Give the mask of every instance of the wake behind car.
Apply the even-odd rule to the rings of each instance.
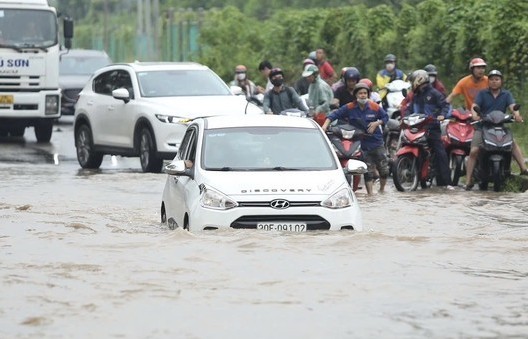
[[[238,117],[226,116],[197,119],[189,125],[175,159],[165,169],[168,175],[162,197],[161,210],[161,221],[173,229],[179,227],[192,231],[224,229],[255,229],[267,231],[280,231],[303,232],[311,230],[339,230],[344,229],[359,230],[363,227],[361,213],[356,197],[345,177],[343,169],[327,137],[313,119],[274,115],[258,116],[254,115]],[[366,171],[366,164],[357,160],[350,160],[345,171],[360,175]]]
[[[199,116],[261,114],[262,110],[239,96],[234,95],[222,79],[208,67],[195,63],[138,63],[116,64],[100,68],[81,91],[75,110],[74,135],[78,161],[81,167],[95,169],[100,167],[104,155],[108,154],[140,158],[141,167],[144,172],[160,172],[164,159],[174,159],[187,126],[187,122]]]

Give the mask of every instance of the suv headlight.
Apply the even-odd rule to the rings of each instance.
[[[351,193],[351,189],[347,187],[340,190],[335,193],[321,203],[322,206],[333,209],[345,208],[350,206],[354,203],[354,199]]]
[[[237,202],[231,199],[227,196],[217,191],[207,188],[205,188],[203,192],[200,201],[202,207],[221,210],[225,210],[233,208],[238,206]]]
[[[191,119],[173,116],[168,115],[164,114],[155,114],[156,118],[160,121],[166,123],[185,124],[186,124],[191,121]]]

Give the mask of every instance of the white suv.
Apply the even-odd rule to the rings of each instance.
[[[141,63],[115,64],[101,68],[93,76],[81,92],[75,108],[74,136],[79,164],[84,168],[100,168],[104,154],[139,157],[143,172],[160,172],[164,159],[174,158],[189,121],[197,117],[217,115],[238,115],[263,113],[260,108],[247,102],[244,97],[234,95],[222,79],[208,67],[195,63]]]
[[[313,230],[362,230],[363,224],[361,213],[355,194],[348,184],[338,159],[327,137],[313,119],[270,115],[269,116],[217,117],[198,119],[189,125],[176,158],[165,168],[168,175],[163,193],[161,207],[161,221],[173,229],[179,227],[193,231],[239,228],[273,231],[302,232]],[[350,160],[345,170],[355,175],[366,172],[366,164],[357,160]]]

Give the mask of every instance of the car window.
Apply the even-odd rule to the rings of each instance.
[[[111,95],[112,91],[111,78],[112,74],[116,71],[111,70],[113,71],[108,71],[101,74],[94,78],[93,83],[93,91],[96,93],[104,95]]]
[[[178,151],[178,158],[181,160],[190,160],[194,162],[195,158],[197,137],[196,139],[197,131],[195,127],[190,127],[186,132],[183,139]]]
[[[93,89],[95,93],[111,96],[113,90],[120,88],[127,88],[132,99],[134,94],[131,78],[129,73],[125,70],[111,70],[103,73],[94,78],[93,85]]]
[[[328,145],[323,134],[317,129],[281,127],[260,127],[258,128],[229,128],[206,130],[204,137],[202,156],[203,167],[207,170],[224,169],[228,168],[234,170],[273,170],[282,169],[323,170],[336,169],[337,165],[333,156],[333,151]]]
[[[60,75],[90,75],[100,68],[105,66],[111,64],[111,60],[106,56],[103,55],[99,56],[91,56],[73,55],[63,54],[61,58],[59,66],[59,71]]]
[[[150,71],[138,72],[137,76],[140,88],[140,92],[142,96],[147,97],[188,96],[205,96],[228,95],[232,95],[229,89],[221,79],[212,71],[208,69],[202,70],[176,70]]]

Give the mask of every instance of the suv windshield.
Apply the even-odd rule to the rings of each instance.
[[[203,168],[207,170],[229,171],[244,170],[279,171],[298,170],[331,170],[337,168],[332,152],[327,143],[323,134],[316,129],[281,127],[253,127],[249,128],[229,128],[205,130],[202,154]]]
[[[18,48],[33,47],[46,48],[57,44],[57,20],[55,15],[52,11],[38,10],[5,9],[0,8],[0,46],[10,46]]]
[[[137,73],[141,94],[144,97],[158,97],[181,96],[207,96],[232,95],[229,89],[222,80],[209,70],[165,70],[161,71],[146,71]]]

